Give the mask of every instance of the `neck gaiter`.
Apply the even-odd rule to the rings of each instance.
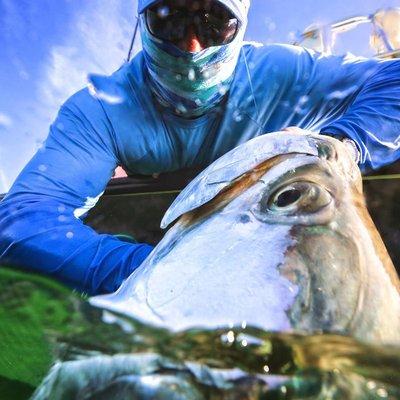
[[[160,104],[165,107],[172,109],[174,113],[190,118],[202,115],[215,106],[223,99],[229,89],[242,45],[246,22],[239,20],[241,24],[234,40],[226,45],[209,47],[199,52],[193,53],[183,51],[172,44],[161,40],[153,36],[147,29],[144,13],[141,13],[139,19],[142,40],[142,44],[145,63],[148,73],[150,89]]]

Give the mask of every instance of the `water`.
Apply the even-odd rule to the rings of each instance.
[[[84,299],[46,278],[0,268],[0,399],[26,399],[37,389],[34,399],[106,399],[144,398],[194,399],[400,399],[400,348],[388,346],[376,346],[364,344],[347,337],[323,333],[312,335],[269,333],[243,325],[239,327],[214,330],[191,330],[174,334],[165,330],[144,325],[137,321],[91,307]]]

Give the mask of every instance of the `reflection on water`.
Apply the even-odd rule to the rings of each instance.
[[[72,293],[58,284],[45,278],[0,268],[0,399],[26,399],[37,389],[34,399],[125,399],[129,398],[156,399],[400,399],[400,348],[366,345],[347,337],[326,334],[302,335],[269,333],[246,326],[216,330],[192,330],[174,334],[162,329],[157,329],[117,315],[91,307],[83,298]]]

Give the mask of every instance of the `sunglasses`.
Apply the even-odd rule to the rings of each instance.
[[[167,41],[177,45],[186,39],[188,30],[194,31],[200,42],[206,47],[225,45],[233,41],[238,31],[239,25],[238,19],[226,8],[222,5],[216,2],[170,1],[166,0],[158,3],[148,9],[145,14],[147,27],[151,34],[159,39]]]

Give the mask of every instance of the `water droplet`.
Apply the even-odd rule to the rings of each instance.
[[[307,95],[304,95],[300,97],[298,103],[300,105],[304,105],[307,101],[308,103],[309,97]]]
[[[246,329],[247,323],[246,321],[242,321],[241,327],[243,328],[241,329]]]
[[[194,81],[195,79],[195,73],[194,69],[191,68],[188,73],[188,78],[189,80]]]
[[[376,383],[373,381],[368,381],[366,386],[368,386],[366,387],[370,390],[374,390],[376,387]]]
[[[41,166],[40,164],[38,168],[39,170],[39,171],[43,172],[47,170],[47,166],[43,164],[41,164]]]
[[[376,392],[379,397],[384,398],[388,397],[388,393],[386,389],[382,388],[378,388]]]
[[[176,112],[179,114],[186,113],[187,111],[186,107],[181,103],[179,103],[178,105],[177,103]]]
[[[247,340],[243,339],[241,342],[241,345],[244,347],[246,347],[248,343],[247,344]]]
[[[177,74],[176,73],[175,78],[177,81],[181,81],[182,79],[182,75],[181,74]]]
[[[58,215],[58,220],[59,222],[63,222],[67,220],[67,217],[64,215],[60,215],[59,217]]]
[[[236,122],[238,122],[242,121],[243,118],[239,110],[235,110],[233,114],[233,117]]]
[[[227,88],[225,86],[221,86],[219,89],[219,93],[222,95],[225,95],[227,92]]]
[[[263,368],[264,372],[269,373],[270,369],[268,366],[269,365],[265,365]]]
[[[72,239],[74,235],[73,232],[69,231],[66,233],[66,237],[69,239]]]
[[[62,213],[65,212],[66,208],[64,205],[59,205],[58,208],[58,212]]]
[[[297,114],[305,114],[306,112],[305,108],[304,110],[300,105],[298,105],[294,108],[294,112]]]
[[[233,331],[229,331],[227,334],[227,339],[229,343],[233,343],[235,340],[235,336]]]

